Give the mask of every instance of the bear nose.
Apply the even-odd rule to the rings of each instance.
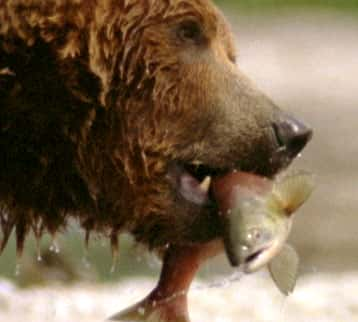
[[[278,143],[279,143],[280,147],[284,148],[289,156],[293,158],[300,152],[311,138],[313,133],[312,129],[307,126],[302,122],[290,116],[285,116],[285,117],[274,123],[273,125]]]

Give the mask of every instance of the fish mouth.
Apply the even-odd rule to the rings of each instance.
[[[270,242],[271,243],[261,247],[251,252],[241,260],[242,265],[242,269],[244,273],[250,273],[254,272],[258,270],[269,263],[271,259],[275,257],[279,252],[282,248],[283,244],[277,241]]]
[[[258,250],[249,255],[244,261],[243,268],[244,272],[247,273],[251,272],[258,269],[258,268],[263,266],[262,262],[264,261],[264,258],[263,258],[266,253],[267,247],[265,247],[263,248]]]

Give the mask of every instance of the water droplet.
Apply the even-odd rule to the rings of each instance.
[[[243,275],[243,272],[238,270],[236,271],[231,275],[230,280],[233,281],[237,281],[241,279]]]
[[[57,242],[56,241],[52,241],[54,242],[50,245],[49,250],[52,252],[56,253],[60,253],[60,248]]]
[[[115,270],[116,272],[117,264],[117,259],[113,258],[112,260],[112,264],[110,270],[110,274],[114,274]]]
[[[14,275],[17,276],[19,276],[21,272],[21,264],[19,263],[17,263],[15,267],[15,271]]]
[[[82,258],[82,261],[81,259],[83,266],[87,269],[89,269],[91,266],[91,264],[88,258],[88,256],[87,251]]]
[[[139,314],[143,316],[144,316],[145,312],[145,308],[143,307],[139,307],[137,311],[138,313]]]
[[[36,238],[36,253],[37,261],[41,261],[42,259],[41,253],[41,249],[40,238]]]
[[[160,268],[162,263],[156,255],[152,254],[146,254],[146,261],[148,265],[149,268],[155,270]]]
[[[248,247],[246,245],[242,245],[241,248],[242,251],[244,252],[248,251]]]

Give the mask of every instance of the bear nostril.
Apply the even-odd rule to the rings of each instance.
[[[286,117],[280,119],[280,121],[273,123],[273,127],[276,135],[277,140],[280,146],[284,148],[290,157],[295,157],[304,147],[311,138],[313,133],[311,128],[309,128],[301,122],[289,116],[284,116]]]

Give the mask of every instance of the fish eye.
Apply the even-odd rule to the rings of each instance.
[[[248,241],[253,242],[260,240],[262,236],[262,233],[260,229],[254,228],[252,229],[248,232],[247,237]]]

